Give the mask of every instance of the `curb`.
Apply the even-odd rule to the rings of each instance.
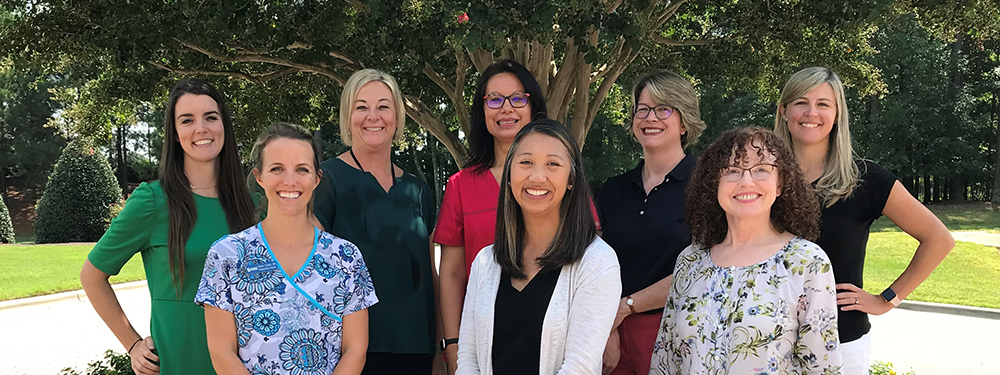
[[[23,298],[5,301],[0,301],[0,311],[8,309],[31,306],[72,299],[83,301],[87,299],[86,293],[82,289],[71,291],[63,292],[47,295]],[[116,292],[121,291],[143,288],[147,287],[147,280],[135,281],[111,285]]]
[[[1000,320],[1000,309],[996,309],[938,303],[903,300],[898,308],[914,311],[935,313],[964,316],[978,318]]]

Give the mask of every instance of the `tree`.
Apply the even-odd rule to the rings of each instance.
[[[0,193],[0,243],[15,243],[15,235],[9,211],[4,201],[4,195]]]
[[[0,63],[0,196],[7,191],[7,177],[23,177],[26,186],[41,186],[66,141],[55,129],[45,126],[58,106],[47,90],[55,84],[55,79],[30,72],[20,73],[7,63]]]
[[[105,232],[109,223],[112,205],[121,203],[122,193],[107,161],[88,141],[80,139],[69,143],[56,164],[37,207],[35,223],[35,235],[37,243],[70,242],[96,242]]]
[[[511,1],[507,2],[442,0],[415,1],[279,2],[187,2],[164,4],[147,2],[50,0],[6,5],[12,15],[0,32],[3,51],[21,61],[50,66],[74,66],[79,76],[110,82],[102,93],[110,97],[150,100],[169,74],[225,77],[261,87],[302,83],[290,92],[335,103],[338,89],[353,70],[372,66],[395,74],[404,89],[407,116],[441,142],[460,166],[468,155],[460,136],[469,132],[470,89],[478,72],[499,57],[512,57],[524,63],[536,76],[545,93],[551,117],[568,124],[582,145],[599,110],[620,77],[633,77],[652,67],[670,67],[707,80],[724,80],[745,90],[776,92],[775,84],[800,65],[821,63],[835,68],[868,92],[878,89],[877,71],[860,58],[871,51],[865,39],[874,30],[873,23],[894,13],[896,1],[847,0],[836,7],[817,7],[807,2],[613,0]]]

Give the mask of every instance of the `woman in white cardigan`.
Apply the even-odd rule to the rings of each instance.
[[[590,208],[590,196],[579,147],[564,125],[552,120],[537,120],[524,126],[515,138],[505,161],[498,207],[496,242],[479,253],[472,266],[463,312],[459,339],[458,374],[600,374],[603,350],[616,313],[621,288],[619,267],[615,253],[597,234]]]

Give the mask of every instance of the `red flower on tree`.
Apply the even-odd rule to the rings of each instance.
[[[467,13],[463,12],[462,14],[458,16],[458,21],[460,24],[468,21],[469,19]]]

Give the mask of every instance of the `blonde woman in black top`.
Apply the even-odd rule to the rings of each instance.
[[[845,362],[843,374],[868,374],[870,344],[868,314],[881,315],[895,307],[923,282],[954,246],[954,241],[948,230],[937,217],[913,197],[892,174],[873,162],[856,158],[851,146],[848,112],[841,79],[832,71],[823,67],[811,67],[795,73],[784,87],[778,103],[774,132],[791,146],[805,178],[815,188],[822,208],[820,237],[816,242],[829,255],[837,283],[839,312],[838,325]],[[881,215],[885,216],[920,243],[906,270],[884,291],[869,292],[862,289],[864,260],[870,225]]]

